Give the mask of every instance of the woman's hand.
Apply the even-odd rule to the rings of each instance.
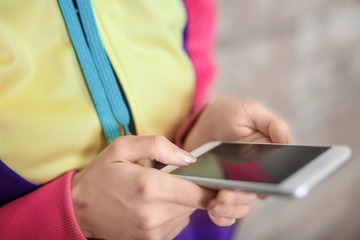
[[[180,149],[165,138],[158,136],[125,136],[117,139],[111,144],[86,168],[74,175],[72,182],[72,193],[76,218],[85,236],[89,238],[114,239],[172,239],[182,231],[189,221],[189,216],[198,208],[207,209],[212,220],[220,226],[226,226],[232,224],[236,219],[244,216],[248,213],[250,204],[256,199],[256,195],[232,191],[222,190],[218,192],[201,187],[191,182],[154,169],[146,168],[135,163],[143,159],[156,160],[168,164],[184,166],[195,160],[190,154]]]
[[[208,106],[206,108],[200,116],[190,132],[184,142],[184,149],[189,151],[209,141],[219,140],[228,141],[259,142],[290,143],[289,128],[285,121],[270,112],[264,107],[258,103],[255,102],[230,98],[223,98],[215,101]]]

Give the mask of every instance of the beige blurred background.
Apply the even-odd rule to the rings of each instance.
[[[236,239],[267,240],[289,239],[293,240],[316,239],[336,240],[341,239],[347,240],[360,239],[360,126],[360,0],[218,0],[219,14],[218,38],[216,52],[219,68],[218,79],[213,97],[226,95],[257,100],[285,119],[289,123],[294,143],[301,144],[345,144],[352,147],[353,155],[348,163],[322,183],[307,197],[301,200],[292,200],[275,197],[271,197],[264,201],[255,203],[249,216],[244,219],[236,235]]]

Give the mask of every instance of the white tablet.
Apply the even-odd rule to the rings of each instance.
[[[236,189],[268,195],[269,194],[282,195],[300,198],[306,196],[310,190],[327,176],[338,168],[349,159],[351,152],[350,148],[346,146],[316,146],[294,145],[271,144],[257,143],[223,142],[210,142],[196,149],[191,153],[197,158],[197,162],[186,167],[166,166],[161,170],[194,182],[202,186],[214,189]]]

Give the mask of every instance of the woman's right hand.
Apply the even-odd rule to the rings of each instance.
[[[144,159],[155,160],[167,164],[185,166],[196,160],[193,156],[177,147],[164,137],[158,136],[125,136],[117,139],[95,158],[91,164],[73,176],[72,183],[72,194],[76,218],[85,236],[89,238],[110,239],[172,239],[182,231],[189,221],[189,217],[196,208],[207,208],[210,201],[216,199],[216,192],[199,186],[191,182],[151,168],[146,168],[134,163]]]

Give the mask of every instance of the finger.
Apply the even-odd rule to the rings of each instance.
[[[138,165],[127,162],[108,164],[108,167],[114,168],[115,167],[123,167],[120,165],[127,165],[127,172],[135,177],[138,184],[136,189],[130,188],[139,201],[144,201],[150,203],[154,203],[156,202],[163,203],[167,202],[195,209],[201,208],[202,209],[206,209],[208,203],[216,197],[217,191],[204,188],[192,182],[155,169],[142,167]],[[172,213],[170,209],[168,213]]]
[[[264,107],[260,106],[256,112],[254,121],[255,121],[256,128],[262,133],[270,138],[272,142],[277,143],[282,143],[286,144],[291,143],[289,129],[287,123],[283,120],[270,112]]]
[[[158,176],[154,191],[155,191],[169,202],[170,202],[197,209],[206,209],[210,201],[216,197],[217,191],[205,188],[198,185],[190,181],[156,170],[153,171],[157,171],[157,176]]]
[[[144,159],[155,160],[163,163],[168,164],[179,166],[183,166],[188,165],[196,161],[196,158],[189,153],[181,149],[162,136],[156,135],[152,136],[124,136],[116,139],[110,146],[108,151],[111,159],[114,161],[122,161],[137,162]]]
[[[214,217],[221,218],[219,217],[232,218],[241,218],[247,215],[250,209],[250,205],[257,199],[257,195],[252,193],[246,193],[241,191],[237,191],[224,189],[219,192],[216,198],[210,201],[207,209],[209,213]]]
[[[239,139],[238,140],[238,141],[247,142],[257,142],[266,143],[270,143],[272,142],[270,138],[269,137],[264,135],[263,133],[257,131],[250,135],[249,135],[244,138],[243,137]]]
[[[257,195],[253,193],[249,193],[241,191],[238,191],[226,189],[221,189],[218,193],[215,199],[209,203],[208,209],[213,207],[218,204],[227,205],[246,204],[250,204],[257,200]]]
[[[242,218],[246,216],[249,212],[250,211],[250,207],[248,204],[228,205],[224,205],[218,204],[213,208],[207,211],[211,214],[211,215],[217,218],[221,218],[220,217],[233,219]]]
[[[287,123],[281,119],[277,118],[273,118],[270,122],[268,127],[269,135],[268,135],[270,138],[272,142],[277,143],[290,144],[291,142],[290,138],[289,129]]]
[[[236,219],[230,218],[221,217],[215,216],[210,212],[208,212],[209,217],[213,223],[217,224],[215,225],[226,227],[224,226],[229,226],[233,225],[236,221]]]

